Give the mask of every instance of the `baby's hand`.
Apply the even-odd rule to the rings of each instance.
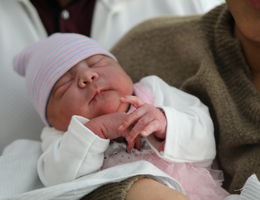
[[[86,128],[87,127],[97,135],[102,138],[109,139],[115,139],[119,137],[124,136],[126,135],[126,131],[119,131],[118,128],[124,121],[126,119],[127,115],[128,114],[121,112],[117,112],[119,113],[113,113],[100,116],[92,119],[85,124]]]
[[[151,134],[155,134],[155,136],[161,139],[165,139],[165,134],[167,122],[164,113],[158,108],[150,104],[143,103],[138,97],[134,96],[127,96],[120,99],[124,103],[129,103],[135,107],[136,107],[136,110],[129,114],[127,116],[124,120],[122,124],[119,128],[119,131],[124,131],[128,129],[130,129],[129,134],[125,137],[128,142],[128,146],[127,151],[131,151],[133,147],[135,139],[140,135],[144,137],[146,137],[150,135]]]
[[[115,139],[119,137],[126,137],[129,133],[129,129],[127,129],[119,131],[118,127],[122,124],[127,117],[127,115],[128,114],[119,112],[120,113],[113,113],[100,116],[92,119],[84,125],[87,127],[97,135],[102,138],[107,139]],[[136,138],[135,140],[131,142],[131,149],[134,147],[139,150],[141,149],[141,142],[140,138]]]

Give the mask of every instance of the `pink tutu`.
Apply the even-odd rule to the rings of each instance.
[[[180,182],[186,192],[186,194],[190,200],[223,200],[227,195],[228,197],[228,192],[224,190],[221,186],[223,181],[223,176],[220,170],[209,170],[203,167],[197,167],[190,163],[178,163],[168,162],[158,158],[158,156],[153,153],[145,156],[145,160],[149,161],[162,170]]]
[[[108,155],[107,156],[104,162],[103,169],[106,168],[125,163],[127,163],[139,160],[144,160],[148,161],[153,164],[166,173],[171,176],[175,179],[181,184],[190,200],[223,200],[229,194],[221,186],[223,179],[222,172],[219,170],[214,170],[196,166],[190,163],[184,163],[168,162],[160,158],[151,150],[135,151],[129,154],[124,151],[118,151],[114,149],[112,154]]]

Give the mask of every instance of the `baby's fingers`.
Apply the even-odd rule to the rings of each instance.
[[[141,140],[138,136],[134,141],[128,141],[127,152],[131,152],[131,151],[134,147],[139,150],[141,150]]]
[[[159,120],[154,119],[147,123],[143,123],[139,121],[137,122],[130,132],[129,135],[126,136],[127,141],[131,141],[130,142],[134,141],[137,136],[139,135],[145,137],[149,136],[149,135],[154,133],[158,131],[160,131],[161,127]],[[149,119],[150,118],[146,119],[149,120]]]
[[[126,97],[121,97],[121,102],[126,103],[128,103],[132,105],[137,108],[143,105],[144,103],[141,99],[136,96],[124,96]]]
[[[128,153],[131,152],[135,144],[134,141],[129,142],[131,141],[127,141],[128,145],[127,146],[127,151]]]
[[[146,110],[141,108],[139,108],[128,115],[125,120],[119,128],[118,130],[121,131],[125,130],[131,126],[133,126],[140,118],[141,117],[145,114]]]
[[[141,150],[142,144],[141,138],[139,137],[138,136],[135,140],[135,145],[134,146],[137,150]]]
[[[157,119],[154,120],[147,124],[143,130],[141,131],[140,135],[144,137],[146,137],[155,132],[159,131],[161,126],[159,120],[155,120]]]
[[[162,142],[161,142],[158,148],[158,151],[164,151],[165,143],[165,141],[164,141]]]

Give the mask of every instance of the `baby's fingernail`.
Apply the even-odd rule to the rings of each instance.
[[[118,128],[118,130],[123,130],[124,128],[123,124],[122,126],[121,124]]]

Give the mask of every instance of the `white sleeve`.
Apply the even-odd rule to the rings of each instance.
[[[153,143],[153,139],[151,135],[148,139],[149,143],[159,156],[169,161],[182,162],[190,162],[207,163],[206,166],[214,159],[216,154],[213,123],[212,121],[207,107],[196,97],[171,86],[166,83],[158,77],[154,76],[150,76],[141,80],[144,84],[151,89],[155,97],[155,106],[159,107],[164,110],[167,120],[166,140],[165,141],[164,152],[159,152]]]
[[[41,136],[42,140],[42,147],[43,153],[38,161],[38,173],[41,180],[44,185],[48,186],[65,182],[73,180],[83,175],[99,170],[102,166],[104,157],[104,153],[107,148],[109,144],[109,140],[100,138],[85,126],[83,124],[89,120],[79,116],[73,116],[69,126],[68,131],[64,133],[56,130],[55,128],[45,127],[43,131]]]

